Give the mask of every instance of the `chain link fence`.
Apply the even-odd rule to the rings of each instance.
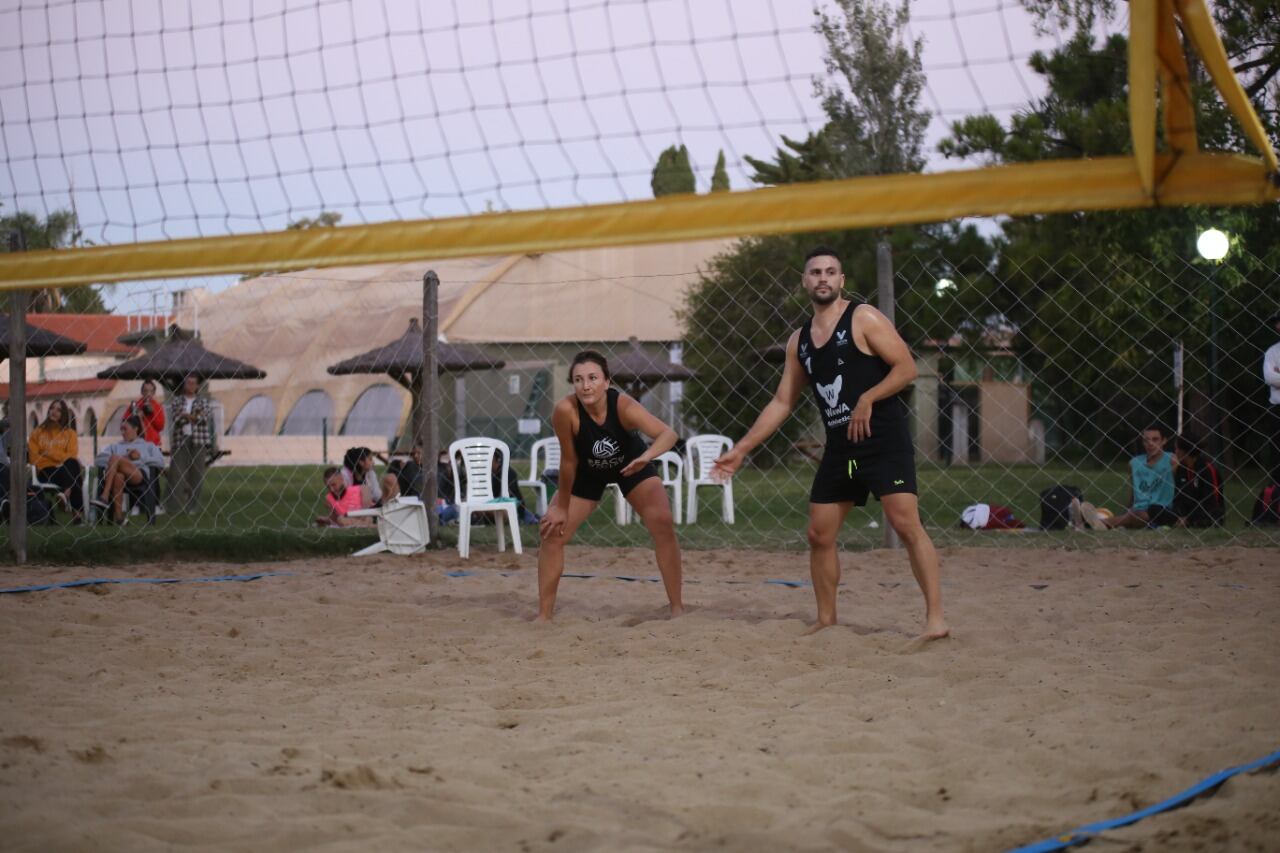
[[[1199,261],[1162,263],[1084,254],[1022,260],[1000,275],[976,258],[899,256],[895,276],[897,325],[914,352],[920,377],[904,394],[912,415],[924,521],[939,542],[1084,547],[1115,543],[1176,547],[1210,543],[1277,544],[1277,528],[1253,524],[1256,498],[1276,477],[1280,407],[1270,403],[1262,369],[1264,351],[1280,338],[1266,320],[1277,313],[1280,273],[1264,259],[1239,250],[1218,266]],[[321,529],[316,521],[328,516],[326,473],[367,447],[376,459],[371,484],[400,469],[399,487],[412,490],[414,378],[403,366],[366,362],[368,371],[335,375],[327,369],[421,332],[423,265],[321,271],[183,286],[120,286],[104,292],[111,313],[82,315],[34,310],[29,324],[81,343],[81,353],[29,358],[26,411],[7,414],[26,423],[32,466],[28,484],[29,550],[34,559],[125,559],[156,554],[226,557],[351,550],[370,541],[373,531]],[[551,436],[551,408],[569,389],[566,365],[578,349],[597,348],[613,361],[618,384],[688,440],[705,433],[740,438],[776,389],[786,336],[809,315],[796,270],[761,269],[736,281],[706,274],[699,263],[649,274],[525,258],[440,265],[441,371],[432,389],[440,448],[461,437],[487,436],[506,442],[522,499],[532,516],[542,511],[537,482],[554,494],[536,447]],[[806,399],[779,433],[759,449],[733,483],[733,524],[724,521],[725,489],[699,485],[697,521],[678,528],[685,547],[803,550],[808,488],[823,445],[816,407]],[[1121,513],[1130,501],[1129,459],[1142,452],[1139,433],[1151,425],[1193,440],[1219,473],[1225,509],[1220,524],[1126,532],[1039,531],[1043,490],[1070,485],[1097,506]],[[141,485],[130,482],[116,511],[103,479],[129,413],[143,414],[143,433],[160,444]],[[612,508],[608,497],[578,537],[591,544],[644,545],[648,534]],[[1028,529],[1021,535],[978,533],[961,527],[962,510],[977,503],[1007,507]],[[841,541],[848,548],[878,547],[884,530],[875,507],[852,516]],[[187,354],[164,374],[135,369],[176,344]],[[188,403],[180,390],[190,374],[198,402]],[[686,469],[679,491],[687,506],[692,468]],[[234,361],[246,378],[220,378]],[[851,296],[871,283],[851,274]],[[524,544],[536,544],[536,527],[523,527]],[[495,536],[482,528],[474,539],[481,548]],[[448,544],[456,534],[446,522],[439,537]],[[58,304],[46,293],[36,308]]]

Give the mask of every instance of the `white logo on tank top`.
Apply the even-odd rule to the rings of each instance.
[[[847,345],[847,330],[838,330],[836,334],[837,346]]]
[[[837,403],[840,391],[842,387],[843,379],[843,375],[837,375],[834,381],[829,385],[824,385],[821,383],[816,383],[817,390],[822,398],[826,403],[828,407],[835,407]]]
[[[617,442],[607,436],[598,440],[593,444],[592,451],[592,455],[599,459],[606,459],[617,455],[621,449]]]

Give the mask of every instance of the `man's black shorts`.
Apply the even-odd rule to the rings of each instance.
[[[584,465],[579,465],[573,482],[571,495],[595,502],[600,501],[607,485],[611,483],[617,483],[624,497],[641,482],[651,477],[659,477],[656,467],[652,463],[648,463],[639,472],[625,477],[613,472],[606,474],[590,471]]]
[[[819,464],[810,493],[810,503],[828,503],[851,502],[857,506],[864,506],[870,493],[878,499],[887,494],[903,493],[918,494],[913,448],[907,447],[861,456],[854,451],[828,449]]]

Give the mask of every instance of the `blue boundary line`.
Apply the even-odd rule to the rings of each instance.
[[[1251,762],[1226,769],[1210,776],[1179,793],[1159,803],[1121,817],[1085,825],[1058,836],[1013,849],[1008,853],[1051,853],[1087,843],[1104,831],[1130,825],[1148,817],[1184,806],[1199,797],[1212,793],[1227,780],[1237,775],[1280,765],[1280,749],[1264,757]]]
[[[293,572],[264,572],[255,574],[216,576],[193,578],[95,578],[49,584],[0,589],[0,594],[8,594],[34,592],[56,589],[66,589],[103,584],[159,584],[221,582],[246,582],[268,577],[293,575]]]

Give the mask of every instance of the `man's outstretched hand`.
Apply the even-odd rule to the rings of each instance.
[[[745,455],[735,447],[726,452],[714,461],[711,473],[712,478],[720,482],[728,481],[741,466]]]

